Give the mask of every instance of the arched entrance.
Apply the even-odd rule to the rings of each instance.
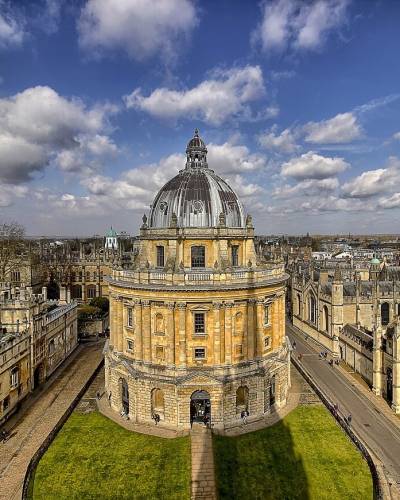
[[[34,373],[34,389],[36,389],[44,380],[44,368],[42,363],[41,363],[35,368]]]
[[[190,404],[190,418],[191,422],[211,422],[211,404],[209,392],[200,390],[195,392],[191,395]]]
[[[393,377],[392,370],[391,368],[387,368],[387,401],[390,403],[394,402],[393,401]]]
[[[122,408],[123,412],[127,415],[129,414],[129,391],[127,382],[125,379],[121,379],[121,392]]]

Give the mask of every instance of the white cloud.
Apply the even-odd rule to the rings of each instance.
[[[277,127],[275,124],[270,130],[258,135],[257,140],[261,147],[270,150],[276,150],[285,153],[292,153],[299,149],[299,147],[296,143],[296,134],[292,129],[288,128],[284,130],[279,134],[277,132]]]
[[[28,192],[28,188],[24,186],[13,185],[7,184],[0,184],[0,207],[7,207],[13,204],[16,198],[21,198],[25,196]]]
[[[400,208],[400,193],[398,192],[388,197],[383,198],[379,200],[378,206],[385,209],[389,209]]]
[[[13,96],[0,99],[0,146],[2,153],[0,157],[0,178],[7,182],[19,183],[29,180],[35,172],[42,170],[54,155],[80,147],[80,141],[93,148],[112,148],[112,141],[107,144],[107,140],[99,132],[107,128],[107,115],[115,110],[109,106],[95,106],[89,109],[78,99],[66,99],[49,87],[39,86],[27,89]]]
[[[322,192],[327,192],[336,190],[339,186],[339,182],[337,178],[328,178],[324,179],[308,179],[300,182],[293,186],[289,185],[281,186],[276,188],[273,193],[273,196],[279,198],[289,198],[300,195],[309,196],[313,196]]]
[[[282,165],[281,174],[286,177],[287,176],[299,179],[324,179],[335,175],[343,171],[349,167],[349,164],[342,158],[335,157],[331,158],[322,156],[314,152],[310,151],[298,157],[292,159]]]
[[[393,139],[398,140],[400,141],[400,132],[396,132],[398,133],[393,134]]]
[[[299,50],[318,50],[322,48],[327,38],[332,31],[339,28],[344,23],[346,11],[349,0],[315,0],[308,2],[300,0],[273,0],[262,2],[262,20],[252,36],[253,42],[260,43],[263,51],[292,49]]]
[[[14,46],[20,46],[24,39],[25,35],[23,23],[20,19],[17,19],[16,13],[11,11],[8,5],[4,2],[0,0],[0,49],[3,49]]]
[[[220,145],[211,143],[207,145],[208,153],[208,163],[210,168],[216,171],[219,175],[224,174],[243,173],[263,169],[266,165],[266,160],[262,155],[254,153],[250,153],[249,149],[243,145],[236,145],[229,142],[226,142]]]
[[[215,71],[211,74],[209,79],[205,80],[195,87],[188,90],[171,90],[164,87],[156,89],[147,97],[143,95],[140,88],[135,89],[132,93],[124,98],[127,107],[143,111],[159,118],[170,119],[186,118],[202,120],[213,125],[219,125],[233,117],[247,119],[252,119],[252,114],[248,104],[263,96],[265,92],[262,70],[259,66],[245,66],[247,67]]]
[[[110,0],[88,0],[83,8],[78,22],[79,40],[81,47],[90,55],[99,55],[102,51],[119,49],[127,52],[130,57],[139,61],[155,55],[160,54],[168,60],[172,60],[176,57],[176,53],[199,23],[199,16],[193,0],[153,0],[151,6],[147,0],[114,0],[110,6]]]
[[[366,171],[361,174],[350,181],[344,184],[342,188],[345,196],[353,198],[368,198],[378,194],[394,190],[399,185],[400,179],[400,160],[392,156],[389,160],[388,167],[379,169]]]
[[[304,126],[304,130],[307,134],[305,138],[307,142],[319,144],[336,144],[347,143],[359,138],[362,134],[363,131],[354,114],[350,112],[341,113],[330,119],[319,122],[310,122]]]

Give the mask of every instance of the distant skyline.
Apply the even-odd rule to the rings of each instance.
[[[103,235],[111,225],[119,231],[137,234],[143,216],[161,186],[184,166],[186,144],[197,126],[207,145],[209,166],[229,182],[253,217],[257,234],[396,234],[400,229],[400,1],[278,0],[255,2],[228,0],[164,0],[150,9],[148,0],[44,0],[12,2],[0,0],[0,222],[15,220],[26,226],[27,235]]]

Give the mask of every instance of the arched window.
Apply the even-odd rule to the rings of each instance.
[[[300,294],[297,294],[297,310],[298,312],[297,313],[300,317],[301,313],[301,301]]]
[[[157,313],[155,317],[155,332],[158,333],[164,333],[164,318],[162,314],[161,313]]]
[[[309,309],[308,314],[309,312],[308,318],[310,322],[316,324],[317,313],[316,306],[316,300],[313,294],[310,294],[309,297],[308,305]]]
[[[191,249],[191,267],[196,268],[201,268],[205,267],[205,247],[203,246],[193,246]]]
[[[400,317],[400,303],[398,304],[397,305],[397,315],[399,315]]]
[[[389,321],[389,303],[385,302],[381,304],[381,324],[384,325],[388,325]]]
[[[87,298],[95,298],[96,296],[96,286],[94,285],[90,285],[88,286],[87,287]]]
[[[235,316],[235,333],[238,334],[242,333],[243,331],[243,315],[241,312],[237,312]]]
[[[152,390],[151,398],[152,408],[152,414],[156,413],[162,417],[163,419],[164,415],[165,406],[164,399],[164,394],[162,390],[157,388],[156,388]]]
[[[122,378],[120,380],[121,393],[121,397],[122,409],[126,416],[127,415],[129,414],[129,393],[128,384],[126,380]]]
[[[323,328],[323,329],[325,332],[329,332],[329,319],[328,308],[325,304],[323,307]]]
[[[239,411],[248,410],[249,390],[247,386],[241,386],[237,389],[236,394],[236,408],[237,412]]]

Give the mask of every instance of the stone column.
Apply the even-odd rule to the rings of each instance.
[[[124,315],[124,308],[123,299],[119,296],[117,303],[117,335],[118,351],[123,353],[124,349]]]
[[[66,302],[69,303],[71,302],[71,289],[70,285],[67,285],[67,291],[66,298]]]
[[[134,325],[135,337],[135,360],[143,360],[143,342],[142,319],[142,306],[140,300],[135,301],[134,313],[134,321],[135,321]]]
[[[225,305],[225,363],[230,365],[232,362],[232,312],[233,302],[226,302]]]
[[[373,348],[373,391],[376,395],[381,396],[382,394],[382,353],[381,349],[382,339],[382,331],[380,323],[380,316],[378,316],[377,324],[374,331]]]
[[[179,366],[183,367],[186,366],[186,303],[178,303],[177,306],[179,314],[178,322],[179,334],[178,333],[179,341]]]
[[[395,413],[398,414],[400,413],[400,326],[397,319],[397,322],[394,333],[393,338],[393,389],[392,408]]]
[[[172,301],[171,303],[167,303],[168,310],[167,325],[167,347],[168,351],[167,358],[167,365],[175,365],[175,332],[174,311],[175,305]]]
[[[220,334],[221,336],[220,327],[220,313],[221,303],[217,302],[213,302],[213,308],[214,340],[214,364],[218,365],[221,364],[221,341]]]
[[[110,294],[110,313],[109,311],[110,317],[109,325],[110,331],[110,344],[113,348],[113,350],[117,350],[117,338],[116,323],[117,309],[116,304],[117,296],[113,294]]]
[[[255,351],[256,353],[256,357],[262,357],[263,353],[264,325],[264,299],[257,299],[256,304],[256,347]]]
[[[247,335],[248,339],[247,356],[249,360],[253,359],[255,356],[255,332],[254,309],[255,299],[249,299],[247,307]]]
[[[151,352],[151,329],[150,306],[150,301],[146,300],[142,300],[142,328],[143,350],[143,358],[144,362],[150,363],[152,359]]]

